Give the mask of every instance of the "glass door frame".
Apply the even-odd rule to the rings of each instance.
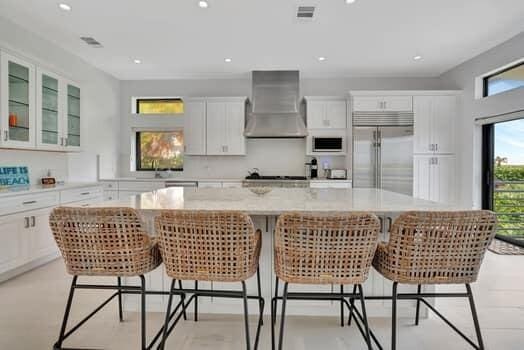
[[[482,209],[494,211],[494,199],[495,181],[494,177],[495,169],[495,125],[498,123],[492,123],[488,124],[482,125]],[[501,240],[524,248],[524,240],[521,240],[506,236],[497,234],[496,237]]]
[[[37,133],[36,137],[37,147],[40,149],[59,150],[63,150],[65,145],[64,142],[64,107],[63,84],[62,82],[63,78],[52,72],[41,68],[37,68],[37,93],[36,97],[37,103],[37,116],[36,120],[37,124],[36,127]],[[44,75],[57,80],[58,84],[58,99],[57,103],[58,111],[57,127],[58,135],[58,144],[54,144],[42,143],[43,115],[42,111],[43,101],[42,92],[43,88],[42,84]]]

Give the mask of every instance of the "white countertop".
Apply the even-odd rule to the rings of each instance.
[[[52,191],[59,191],[71,189],[87,187],[96,186],[101,186],[101,183],[91,182],[87,182],[85,183],[70,183],[55,185],[50,185],[46,186],[42,185],[17,186],[13,186],[4,188],[0,188],[0,198],[5,197],[16,195],[22,195],[38,193]]]
[[[113,201],[100,203],[92,206],[103,207],[115,207],[120,206],[133,208],[142,211],[151,211],[185,209],[196,210],[229,210],[242,211],[252,215],[277,215],[285,211],[322,212],[349,211],[368,211],[380,213],[409,211],[410,210],[456,210],[460,208],[419,199],[404,195],[377,189],[322,189],[300,188],[273,188],[271,192],[261,196],[256,195],[247,188],[167,188],[130,197],[128,200]]]
[[[113,181],[148,182],[155,182],[178,181],[190,181],[211,182],[240,182],[244,180],[243,178],[211,178],[179,177],[157,178],[146,178],[124,177],[119,177],[117,178],[106,178],[98,180],[104,182]]]

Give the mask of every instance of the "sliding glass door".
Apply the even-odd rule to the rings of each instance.
[[[483,169],[484,177],[483,200],[483,208],[496,211],[499,221],[497,237],[512,243],[524,246],[524,118],[520,119],[490,124],[483,126]]]

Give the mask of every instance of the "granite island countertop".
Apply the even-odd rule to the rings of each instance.
[[[437,203],[379,189],[323,189],[301,188],[274,188],[268,193],[264,195],[258,195],[252,192],[247,188],[180,188],[172,187],[129,197],[129,199],[123,200],[104,202],[92,205],[92,207],[129,207],[142,211],[152,211],[186,209],[193,210],[232,210],[242,211],[252,215],[277,215],[289,211],[312,212],[359,211],[368,211],[378,213],[402,212],[413,210],[431,210],[438,211],[463,209],[456,206]]]

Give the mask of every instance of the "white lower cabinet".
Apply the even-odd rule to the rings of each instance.
[[[456,202],[455,187],[455,180],[456,176],[455,167],[455,156],[451,155],[441,155],[437,156],[431,155],[416,155],[414,158],[414,197],[427,200],[448,204],[452,204]]]
[[[25,248],[24,246],[24,241],[22,238],[24,226],[24,220],[23,216],[17,215],[13,215],[9,216],[0,217],[0,274],[15,268],[23,263],[23,257]]]
[[[87,206],[102,200],[102,186],[87,186],[39,193],[14,195],[0,198],[0,227],[0,282],[36,267],[57,257],[59,252],[49,225],[49,215],[57,205],[76,206]]]

